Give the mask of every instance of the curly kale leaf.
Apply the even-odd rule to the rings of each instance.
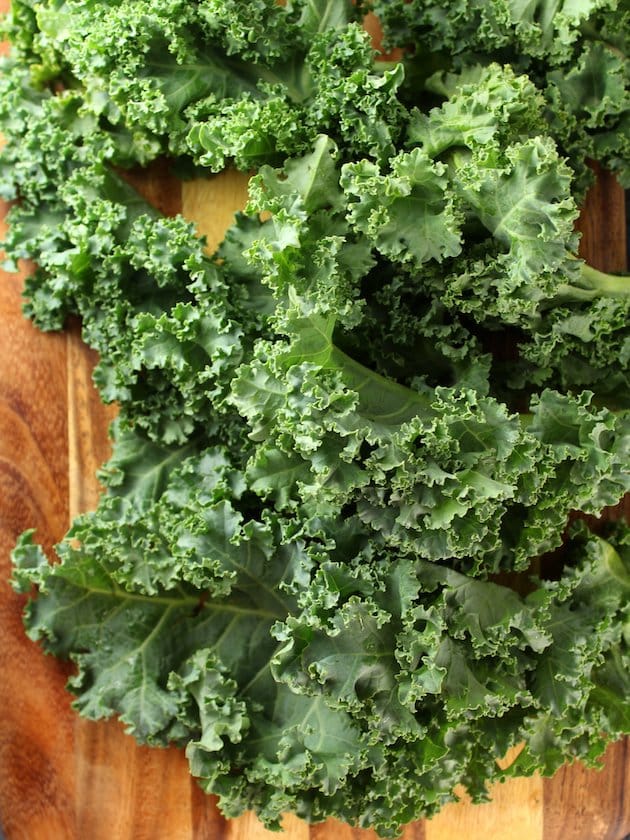
[[[350,26],[340,32],[333,29],[314,36],[301,66],[296,67],[294,62],[274,68],[253,93],[234,99],[201,101],[190,110],[190,127],[182,153],[189,153],[202,165],[219,172],[231,158],[238,167],[246,170],[266,163],[275,163],[309,148],[319,133],[324,132],[336,138],[346,154],[367,155],[384,161],[394,151],[406,112],[396,95],[404,75],[402,64],[380,72],[374,63],[374,53],[366,33],[357,26]]]
[[[35,91],[18,67],[2,80],[9,142],[2,151],[3,194],[8,198],[22,198],[12,210],[5,246],[8,267],[14,268],[21,257],[37,261],[37,270],[26,279],[26,311],[42,329],[59,329],[70,313],[82,317],[84,340],[101,354],[94,376],[104,401],[121,403],[123,422],[143,428],[160,440],[182,442],[203,422],[211,437],[219,425],[230,435],[240,423],[219,406],[242,354],[242,338],[250,324],[254,334],[263,327],[264,317],[248,305],[250,278],[239,279],[235,266],[222,272],[207,255],[191,224],[180,218],[166,219],[153,209],[112,167],[115,140],[84,111],[81,98],[73,91],[56,96]],[[10,115],[15,99],[22,104]]]
[[[630,109],[628,55],[629,10],[626,3],[615,0],[590,0],[580,3],[518,2],[463,0],[445,7],[427,0],[386,2],[376,1],[370,4],[381,18],[388,43],[413,49],[416,53],[408,58],[409,76],[425,82],[437,67],[469,73],[471,66],[497,61],[527,73],[545,99],[548,128],[577,174],[574,190],[580,196],[593,178],[585,164],[586,158],[592,158],[615,170],[624,184],[630,183],[628,136]],[[429,78],[426,90],[435,90],[434,80]]]
[[[597,272],[573,257],[576,182],[561,155],[569,150],[572,164],[587,148],[623,167],[619,128],[628,115],[616,15],[604,1],[556,11],[547,5],[441,9],[435,32],[449,38],[454,17],[473,21],[476,55],[428,56],[424,74],[443,68],[416,92],[402,64],[376,66],[370,41],[354,22],[361,8],[340,0],[238,3],[137,0],[16,0],[5,25],[15,45],[0,86],[0,119],[7,142],[0,156],[0,189],[15,205],[6,244],[9,267],[26,257],[39,264],[27,283],[27,311],[43,328],[60,328],[69,313],[82,317],[84,337],[102,356],[94,375],[104,399],[120,403],[113,458],[100,474],[107,488],[96,511],[78,516],[51,566],[28,532],[14,552],[16,590],[40,589],[26,608],[27,631],[51,652],[74,661],[75,706],[91,719],[118,715],[140,742],[185,745],[193,774],[231,817],[253,807],[271,828],[290,810],[315,823],[331,815],[393,837],[408,820],[435,813],[463,784],[476,802],[487,798],[486,782],[519,773],[552,772],[567,759],[597,760],[607,739],[628,733],[628,532],[621,527],[602,537],[572,528],[553,581],[529,579],[522,595],[488,578],[498,570],[529,570],[532,559],[560,544],[571,511],[597,514],[628,490],[628,416],[601,403],[626,381],[620,362],[627,358],[628,281]],[[207,169],[263,166],[251,183],[249,209],[238,216],[214,256],[183,218],[164,219],[129,186],[120,169],[167,152]],[[503,65],[516,30],[529,78]],[[390,3],[387,25],[422,6]],[[439,108],[407,111],[430,92],[445,100]],[[521,741],[526,747],[506,771],[496,761]],[[510,359],[495,350],[490,334],[519,347]]]
[[[230,160],[245,171],[264,162],[280,162],[285,156],[305,151],[319,132],[328,131],[356,154],[369,154],[383,159],[393,152],[404,111],[395,94],[403,78],[403,68],[375,70],[375,55],[366,33],[353,23],[357,10],[346,0],[298,1],[282,5],[263,0],[254,4],[204,2],[196,5],[179,0],[126,0],[122,3],[70,0],[61,6],[53,1],[33,4],[26,17],[17,8],[6,26],[20,60],[38,81],[58,80],[65,86],[79,88],[87,111],[127,135],[127,160],[145,163],[163,152],[190,157],[200,165],[219,172]]]
[[[435,49],[447,49],[455,52],[500,50],[504,48],[522,52],[525,56],[543,58],[552,65],[569,61],[583,41],[604,39],[613,26],[625,19],[625,7],[614,0],[586,0],[586,2],[558,4],[543,0],[531,3],[496,0],[489,4],[475,0],[462,0],[452,4],[445,10],[426,0],[413,0],[409,3],[395,2],[381,2],[377,0],[373,5],[383,24],[389,37],[399,43],[409,43],[417,39],[432,38]]]
[[[625,358],[630,287],[627,279],[598,272],[573,257],[578,241],[573,227],[578,210],[571,196],[571,174],[548,137],[525,135],[543,130],[543,111],[528,79],[492,65],[454,88],[447,102],[427,113],[414,112],[408,134],[411,151],[400,153],[386,169],[366,160],[343,166],[341,180],[347,199],[347,218],[382,254],[409,268],[417,285],[418,307],[426,294],[441,301],[455,316],[469,315],[495,333],[512,324],[527,334],[510,337],[513,344],[520,341],[523,357],[533,364],[523,373],[539,384],[545,382],[565,388],[590,387],[612,394],[606,383],[613,358]],[[433,213],[425,222],[420,196],[427,196],[423,180],[433,171]],[[408,205],[415,209],[400,226],[399,213]],[[510,370],[500,378],[515,376]]]
[[[291,808],[313,822],[333,815],[392,837],[410,819],[435,812],[463,782],[477,802],[487,796],[483,782],[517,772],[552,771],[570,756],[592,761],[606,747],[601,731],[626,732],[628,712],[622,663],[627,654],[623,631],[627,616],[627,530],[619,529],[607,541],[582,530],[568,543],[565,570],[556,582],[535,582],[528,596],[397,551],[393,553],[355,519],[304,529],[295,519],[252,508],[237,466],[221,448],[194,451],[175,467],[175,452],[147,457],[145,442],[126,438],[114,472],[118,482],[96,511],[81,518],[58,549],[62,562],[50,566],[28,533],[15,550],[14,586],[25,592],[35,582],[40,590],[25,614],[28,632],[56,654],[72,658],[78,670],[69,683],[78,708],[93,719],[118,714],[137,738],[150,743],[185,743],[192,770],[206,789],[219,794],[222,811],[232,817],[254,807],[269,826],[277,825],[281,813]],[[502,771],[495,762],[509,746],[526,742],[516,767]],[[124,563],[104,550],[113,538],[139,560]],[[165,576],[159,540],[173,557],[170,576]],[[160,481],[143,481],[152,463],[159,464]],[[580,717],[594,723],[586,739]]]
[[[533,423],[522,423],[495,400],[441,388],[432,395],[415,392],[385,380],[332,348],[328,362],[283,365],[283,355],[265,347],[253,362],[241,368],[235,381],[232,400],[252,428],[250,435],[258,444],[247,471],[256,491],[280,507],[297,508],[317,517],[336,516],[354,507],[364,522],[385,537],[389,545],[404,547],[430,559],[467,562],[468,556],[475,555],[474,571],[527,566],[531,557],[558,545],[570,510],[580,509],[598,512],[622,496],[628,485],[624,475],[628,444],[627,417],[588,407],[588,396],[581,401],[547,391],[532,408]]]
[[[364,317],[360,299],[362,263],[341,263],[354,269],[330,290],[326,282],[344,246],[338,234],[329,240],[322,234],[337,212],[342,232],[346,229],[333,147],[323,136],[312,154],[290,162],[281,174],[265,168],[252,182],[252,210],[272,212],[249,252],[277,302],[271,320],[277,337],[255,343],[252,359],[243,362],[232,384],[231,401],[250,426],[250,436],[258,445],[248,468],[255,490],[283,507],[303,507],[310,515],[335,517],[351,509],[391,544],[407,548],[432,559],[465,558],[474,552],[480,561],[475,568],[525,567],[531,557],[557,545],[570,509],[597,511],[621,496],[627,486],[622,465],[627,457],[627,416],[592,408],[589,393],[578,397],[548,391],[530,403],[531,414],[519,419],[494,398],[456,388],[430,388],[419,379],[410,387],[371,368],[349,354],[353,333]],[[356,256],[356,241],[346,234],[345,245]],[[536,250],[530,260],[542,259]]]

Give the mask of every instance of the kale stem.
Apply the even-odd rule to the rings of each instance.
[[[556,293],[551,303],[555,305],[569,301],[590,301],[599,297],[620,298],[630,298],[630,277],[621,275],[614,275],[600,271],[584,263],[580,266],[580,285],[565,283],[558,284]]]
[[[581,267],[581,276],[587,285],[586,287],[606,296],[617,297],[630,297],[630,276],[614,275],[600,271],[584,263]]]

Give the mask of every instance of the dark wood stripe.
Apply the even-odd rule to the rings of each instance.
[[[563,768],[553,777],[544,781],[544,840],[620,840],[630,833],[630,747],[627,739],[610,746],[606,754],[604,768],[601,772],[589,770],[578,764]],[[624,192],[612,176],[598,167],[594,167],[598,175],[598,181],[590,191],[578,226],[583,234],[580,251],[584,259],[598,269],[611,272],[625,271],[627,267],[627,254],[625,200]],[[630,510],[630,496],[624,503],[606,512],[606,518],[628,517]]]
[[[602,271],[621,272],[626,271],[628,264],[626,226],[625,193],[612,174],[593,164],[597,179],[587,195],[581,216],[576,226],[581,233],[580,254],[589,264]]]
[[[192,840],[227,840],[228,823],[219,811],[216,805],[216,797],[206,794],[191,776]],[[281,840],[281,834],[277,840]]]
[[[182,199],[181,180],[175,177],[171,170],[171,162],[165,158],[159,158],[144,169],[134,169],[120,173],[149,203],[166,216],[173,216],[182,212]]]
[[[21,617],[25,599],[9,589],[10,553],[20,532],[35,526],[38,539],[48,548],[62,537],[67,527],[68,463],[66,409],[66,346],[64,336],[40,334],[21,314],[22,278],[0,272],[0,483],[0,820],[7,839],[28,837],[37,840],[73,836],[75,787],[72,769],[72,726],[68,696],[64,688],[67,676],[65,665],[45,655],[25,635]]]

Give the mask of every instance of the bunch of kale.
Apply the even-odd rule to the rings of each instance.
[[[188,0],[15,0],[4,27],[14,46],[0,82],[0,192],[15,200],[5,247],[9,266],[26,257],[39,266],[26,283],[26,312],[44,329],[60,329],[70,313],[82,316],[83,338],[101,354],[94,376],[104,400],[120,405],[113,457],[102,473],[108,489],[96,510],[76,519],[52,566],[27,532],[14,552],[16,588],[40,588],[27,610],[28,633],[78,666],[70,684],[78,710],[92,719],[117,714],[141,742],[185,744],[193,772],[229,816],[253,807],[271,827],[287,809],[315,822],[331,814],[392,837],[404,822],[439,809],[460,782],[480,801],[493,778],[555,769],[575,755],[594,762],[610,738],[630,732],[628,657],[629,534],[621,524],[598,536],[574,525],[562,546],[562,573],[550,581],[532,575],[541,554],[559,547],[571,512],[598,514],[628,491],[628,280],[596,271],[578,259],[574,225],[585,180],[584,154],[627,168],[627,94],[620,70],[606,76],[625,92],[589,103],[594,122],[584,121],[570,93],[597,56],[622,61],[607,39],[625,12],[610,3],[577,22],[542,15],[546,40],[525,60],[502,65],[526,43],[525,23],[507,18],[486,46],[487,18],[471,33],[459,27],[457,9],[438,16],[427,3],[375,3],[393,39],[409,49],[404,63],[379,63],[354,4],[337,0],[303,2]],[[123,171],[163,155],[183,178],[232,165],[257,172],[250,182],[250,201],[215,254],[208,254],[189,221],[162,217],[131,188]],[[521,595],[493,578],[502,571],[525,571]],[[510,746],[526,746],[506,771],[496,763]]]

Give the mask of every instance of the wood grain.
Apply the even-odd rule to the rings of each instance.
[[[279,834],[265,829],[253,813],[249,812],[238,819],[228,821],[226,840],[279,840]],[[280,840],[310,840],[310,827],[303,821],[292,815],[286,814],[282,823],[283,832],[280,836]]]
[[[74,721],[74,773],[76,781],[76,821],[74,839],[107,840],[189,840],[194,837],[222,838],[226,822],[217,811],[215,798],[203,795],[190,775],[183,751],[173,748],[162,750],[138,746],[116,721],[94,723],[75,716]],[[101,489],[94,474],[110,454],[109,425],[115,414],[115,407],[103,407],[90,376],[98,357],[81,342],[79,324],[74,323],[67,334],[69,493],[70,517],[95,508]],[[171,215],[181,211],[181,183],[171,176],[165,163],[159,162],[141,174],[127,172],[125,176],[161,212]]]
[[[66,406],[66,344],[64,336],[44,336],[21,316],[22,277],[4,275],[0,283],[0,517],[0,733],[0,819],[10,840],[35,840],[53,837],[70,837],[74,820],[75,781],[72,769],[72,740],[73,718],[65,688],[66,668],[55,659],[33,654],[36,648],[26,637],[21,620],[24,598],[14,594],[7,583],[10,573],[9,554],[20,532],[34,526],[38,537],[48,548],[66,532],[68,517],[68,464]]]
[[[461,802],[447,805],[437,816],[426,822],[426,840],[461,840],[463,835],[468,840],[486,840],[491,837],[504,838],[511,840],[536,840],[543,837],[543,781],[538,777],[532,778],[517,778],[493,785],[490,792],[491,799],[489,803],[472,805],[466,796]]]
[[[630,832],[630,741],[626,739],[610,746],[606,754],[602,771],[588,769],[578,762],[560,769],[553,778],[544,781],[544,813],[543,822],[544,840],[623,840]]]
[[[90,380],[95,356],[82,345],[77,323],[64,335],[42,335],[22,318],[20,310],[21,277],[0,278],[0,528],[0,822],[9,840],[271,840],[279,836],[266,831],[252,814],[226,822],[217,811],[214,798],[204,794],[190,778],[182,751],[139,748],[116,721],[93,723],[77,718],[64,687],[69,669],[26,639],[20,619],[25,598],[15,595],[7,584],[10,550],[21,530],[32,526],[48,549],[65,534],[71,515],[94,507],[100,490],[93,474],[109,452],[107,429],[113,411],[102,406]],[[492,803],[475,807],[465,801],[449,806],[433,820],[416,822],[405,829],[404,840],[488,840],[619,840],[630,831],[629,757],[627,740],[610,748],[601,774],[573,764],[549,780],[519,779],[494,787]],[[162,211],[170,214],[182,209],[214,248],[235,210],[244,205],[246,178],[235,173],[181,186],[161,162],[146,175],[128,177]],[[626,267],[623,197],[608,175],[600,173],[599,184],[589,197],[589,212],[582,221],[584,255],[596,266],[608,271]],[[376,840],[375,832],[351,828],[334,820],[312,827],[294,817],[286,816],[282,840]]]
[[[229,171],[203,180],[198,180],[182,183],[182,214],[188,219],[196,223],[198,233],[206,238],[207,250],[212,254],[222,240],[226,229],[232,224],[234,215],[239,210],[243,210],[247,200],[248,175],[235,171]]]
[[[96,508],[101,489],[94,475],[111,454],[111,446],[108,434],[109,427],[116,414],[116,407],[103,405],[92,380],[92,371],[97,362],[97,355],[82,342],[80,324],[74,320],[69,326],[66,334],[67,395],[68,451],[68,507],[70,521],[80,513]]]
[[[594,163],[593,168],[597,178],[587,195],[577,227],[581,234],[579,253],[588,263],[602,271],[613,272],[625,272],[628,268],[628,261],[625,194],[613,175]]]
[[[544,809],[543,820],[544,840],[620,840],[630,833],[630,741],[626,739],[610,746],[606,754],[603,771],[588,770],[579,762],[561,769],[551,779],[544,780]],[[610,272],[622,272],[628,270],[625,203],[625,193],[610,174],[595,166],[597,181],[588,194],[578,226],[582,234],[580,252],[584,259],[596,268]],[[630,517],[630,496],[625,501],[606,513],[607,518]]]
[[[80,720],[71,710],[63,685],[67,672],[61,664],[45,656],[25,638],[19,617],[23,601],[5,588],[0,599],[0,698],[6,711],[0,726],[0,811],[8,840],[84,840],[149,840],[266,840],[277,835],[267,832],[252,814],[226,823],[216,810],[214,799],[203,794],[189,777],[183,753],[174,749],[162,751],[138,747],[116,722],[94,723]],[[90,380],[95,357],[81,342],[77,324],[66,336],[42,335],[20,316],[19,279],[9,278],[0,286],[0,315],[5,326],[0,364],[1,488],[3,493],[2,540],[3,578],[8,575],[7,553],[21,529],[34,525],[48,547],[63,535],[71,514],[93,507],[100,492],[93,473],[108,453],[107,426],[113,411],[102,407]],[[484,840],[490,834],[515,840],[619,840],[630,828],[627,803],[622,794],[628,782],[627,742],[611,747],[603,774],[576,766],[564,769],[551,780],[514,780],[494,788],[492,803],[476,807],[464,802],[449,806],[434,819],[406,827],[404,840],[448,840],[465,834],[468,840]],[[226,224],[244,200],[244,181],[239,175],[213,181],[216,192],[209,194],[209,182],[186,185],[184,207],[213,245],[219,236],[217,218]],[[293,817],[286,817],[284,840],[375,840],[374,832],[355,829],[332,820],[312,828]],[[619,229],[619,194],[613,197],[613,216]],[[159,182],[142,187],[149,197],[159,189]],[[601,259],[622,259],[610,246]],[[596,235],[592,222],[584,236]],[[175,202],[169,187],[169,203]]]

